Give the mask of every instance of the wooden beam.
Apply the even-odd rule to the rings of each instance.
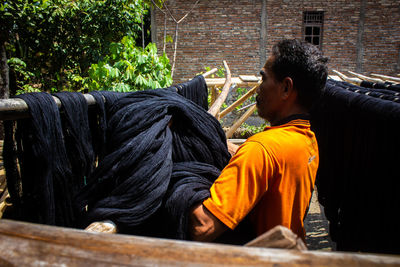
[[[91,233],[79,230],[59,227],[18,222],[7,220],[0,220],[0,266],[141,266],[254,266],[286,266],[290,267],[317,266],[400,266],[400,257],[392,255],[379,255],[355,253],[323,252],[260,248],[224,245],[133,236],[118,234],[114,235],[99,233]]]

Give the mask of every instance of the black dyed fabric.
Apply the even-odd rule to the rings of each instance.
[[[203,193],[197,194],[203,199],[190,194],[190,186],[199,186],[194,182],[187,184],[187,190],[181,192],[180,197],[176,197],[177,193],[169,192],[175,198],[167,198],[166,194],[169,187],[180,189],[179,184],[189,180],[193,175],[179,182],[173,178],[174,183],[170,182],[176,164],[185,164],[194,167],[193,173],[200,165],[204,169],[221,170],[227,163],[230,157],[227,150],[225,136],[218,121],[209,114],[202,108],[170,90],[160,89],[133,93],[116,101],[109,111],[107,141],[109,150],[90,179],[90,183],[83,189],[78,200],[81,211],[88,204],[88,212],[83,214],[86,223],[93,221],[109,219],[116,223],[122,232],[149,235],[154,232],[154,226],[150,222],[148,229],[143,225],[159,216],[158,212],[166,209],[165,202],[172,203],[179,210],[187,210],[193,203],[202,201],[207,195],[210,184]],[[170,228],[169,232],[161,233],[162,237],[171,233],[179,233],[178,237],[185,238],[182,228]],[[180,220],[187,223],[187,213],[182,213]],[[170,222],[171,226],[187,227],[183,225]],[[186,198],[193,199],[188,202],[182,200]],[[204,185],[204,180],[198,182]]]
[[[192,101],[207,110],[208,108],[208,90],[205,81],[204,77],[202,75],[198,75],[191,80],[185,83],[183,83],[169,87],[172,89],[176,89],[179,94]]]
[[[121,232],[142,235],[187,239],[189,209],[209,196],[209,188],[230,158],[227,148],[225,135],[218,121],[206,111],[207,88],[202,75],[190,82],[168,88],[131,93],[91,92],[97,103],[89,109],[81,93],[64,93],[55,94],[62,102],[61,114],[51,95],[45,93],[29,94],[19,96],[27,102],[32,118],[7,122],[4,148],[6,175],[14,211],[4,215],[8,218],[61,226],[86,227],[90,222],[109,219],[115,222]]]
[[[400,102],[400,92],[388,89],[383,89],[367,88],[359,86],[354,85],[346,82],[340,82],[332,81],[330,82],[334,83],[336,87],[345,89],[346,90],[351,91],[356,93],[368,95],[373,97],[391,101],[396,102]]]
[[[82,188],[86,181],[86,179],[92,172],[95,166],[95,155],[93,149],[91,133],[89,126],[87,101],[81,93],[60,92],[54,95],[61,100],[62,106],[61,120],[63,128],[63,133],[64,143],[73,175],[72,188],[72,195]]]
[[[400,104],[390,100],[383,99],[366,94],[366,89],[345,83],[328,80],[322,99],[311,113],[311,124],[319,145],[320,161],[316,182],[319,201],[324,207],[325,214],[330,223],[330,235],[337,244],[337,249],[347,251],[360,251],[380,253],[400,253],[400,247],[398,243],[400,236],[397,218],[397,212],[400,208],[400,176],[398,169],[400,142]]]
[[[383,89],[391,90],[393,91],[400,92],[400,84],[394,84],[389,82],[381,83],[377,83],[366,81],[362,81],[360,85],[362,87],[368,88]]]
[[[16,126],[15,137],[12,130],[14,126],[12,122],[7,122],[5,129],[4,158],[7,182],[13,207],[10,217],[14,219],[53,225],[72,226],[75,218],[73,208],[72,197],[74,182],[72,171],[65,146],[59,110],[52,96],[46,93],[33,93],[18,96],[28,104],[32,118],[19,120]],[[19,163],[20,171],[18,171],[17,163]]]

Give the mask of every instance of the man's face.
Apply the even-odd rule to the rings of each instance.
[[[277,117],[280,109],[281,99],[281,95],[283,83],[278,81],[273,73],[270,69],[271,64],[275,58],[270,57],[267,61],[264,67],[260,72],[262,78],[262,82],[257,90],[257,95],[256,99],[258,111],[259,116],[271,122],[273,122]]]

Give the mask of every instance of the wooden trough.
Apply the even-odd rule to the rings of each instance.
[[[361,266],[400,266],[400,257],[387,255],[380,255],[349,253],[300,251],[295,250],[247,247],[162,239],[144,237],[98,233],[91,233],[79,230],[43,225],[32,224],[7,220],[0,220],[0,266],[276,266]]]

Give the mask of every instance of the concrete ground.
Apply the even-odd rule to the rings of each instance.
[[[318,194],[317,190],[314,190],[310,206],[310,208],[305,220],[306,238],[306,243],[309,250],[335,251],[335,243],[330,239],[329,234],[329,223],[327,220],[323,211],[323,207],[319,205],[318,198]]]

